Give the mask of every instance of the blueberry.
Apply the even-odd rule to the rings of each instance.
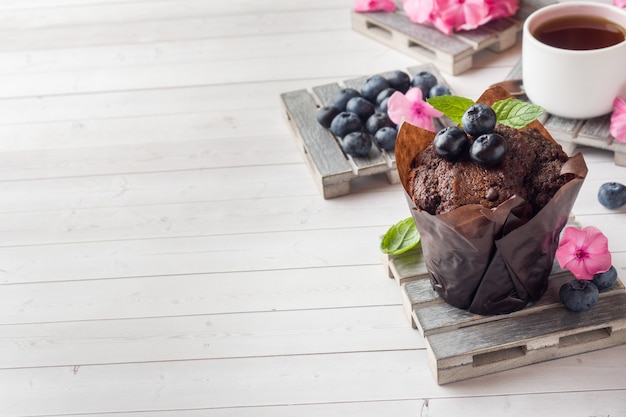
[[[398,90],[395,89],[390,87],[384,90],[383,90],[377,95],[376,100],[376,105],[380,105],[385,99],[390,97],[390,96]]]
[[[605,272],[601,273],[595,274],[591,283],[595,284],[599,291],[603,291],[613,287],[613,286],[617,280],[617,272],[614,266],[611,266],[610,269]]]
[[[367,120],[370,116],[375,113],[376,109],[374,105],[368,100],[362,97],[354,97],[349,100],[346,106],[346,111],[357,114],[363,123]]]
[[[397,132],[396,128],[392,127],[383,127],[377,131],[374,136],[374,140],[377,146],[382,149],[392,151],[395,147],[395,145],[397,136]]]
[[[403,93],[406,93],[410,87],[411,80],[408,74],[400,70],[396,70],[386,75],[386,78],[390,87],[394,88],[394,89]]]
[[[389,87],[387,79],[380,75],[374,75],[366,80],[361,89],[361,95],[375,104],[376,98],[379,93]]]
[[[410,84],[414,87],[421,85],[427,86],[427,93],[433,86],[437,85],[438,81],[435,75],[430,72],[426,71],[421,71],[414,76]]]
[[[443,85],[438,84],[434,86],[429,90],[428,98],[433,97],[448,95],[451,95],[451,92],[449,88]]]
[[[388,113],[388,109],[389,97],[387,97],[378,105],[377,110],[378,112],[383,113]]]
[[[495,111],[489,106],[485,104],[477,103],[469,107],[462,116],[462,126],[468,134],[474,137],[480,136],[480,135],[492,132],[496,124],[497,119]]]
[[[350,88],[343,88],[336,92],[333,98],[333,106],[337,108],[341,111],[345,111],[347,103],[351,98],[355,97],[359,97],[362,95],[356,89]]]
[[[361,119],[356,114],[348,112],[341,112],[335,117],[331,123],[330,130],[337,136],[341,138],[352,132],[360,131],[362,127]]]
[[[469,147],[469,140],[465,131],[457,126],[450,126],[439,131],[436,135],[433,143],[435,151],[442,158],[452,162],[457,160],[466,153]]]
[[[342,148],[344,152],[352,156],[363,157],[368,155],[372,146],[373,141],[372,139],[372,135],[366,132],[359,131],[350,133],[343,138],[341,142]]]
[[[470,148],[469,154],[471,159],[479,165],[487,167],[494,167],[501,163],[506,154],[507,148],[507,143],[503,136],[496,133],[491,133],[482,135],[475,139]]]
[[[589,310],[595,305],[598,300],[599,294],[598,288],[591,282],[587,280],[579,280],[575,279],[562,285],[559,291],[559,296],[561,301],[568,310],[575,312],[581,312]]]
[[[341,111],[335,107],[331,106],[324,106],[317,111],[316,118],[319,124],[326,128],[330,128],[331,123],[335,116],[337,116]]]
[[[617,209],[626,204],[626,186],[620,183],[614,182],[609,182],[601,185],[599,189],[598,195],[598,199],[600,203],[604,206],[609,209]]]
[[[365,124],[366,130],[372,134],[374,134],[383,127],[395,127],[395,125],[389,118],[387,114],[379,112],[377,112],[370,116],[367,120]]]

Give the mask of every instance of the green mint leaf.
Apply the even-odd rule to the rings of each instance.
[[[383,253],[391,255],[398,255],[403,253],[418,246],[420,242],[420,236],[416,228],[413,218],[411,217],[399,222],[390,227],[383,237],[381,241],[380,247]]]
[[[462,117],[465,112],[471,105],[475,104],[474,100],[458,96],[447,95],[443,96],[438,96],[430,98],[426,101],[436,109],[444,113],[444,115],[451,119],[455,122],[460,125]]]
[[[496,114],[498,123],[517,129],[521,129],[539,117],[545,110],[539,106],[512,98],[496,102],[492,107]]]

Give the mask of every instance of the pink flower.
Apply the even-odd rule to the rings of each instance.
[[[610,127],[610,133],[617,141],[622,143],[626,143],[626,101],[619,96],[615,98],[613,105],[613,112],[611,116]]]
[[[566,228],[562,239],[556,252],[556,257],[559,264],[562,268],[570,270],[577,280],[591,280],[595,274],[607,271],[611,266],[612,261],[610,252],[608,250],[608,240],[604,234],[598,229],[592,226],[589,226],[582,229],[571,227]]]
[[[409,19],[414,22],[423,24],[430,23],[442,32],[449,35],[454,31],[474,29],[492,20],[512,15],[517,11],[519,0],[403,0],[403,8]]]
[[[405,121],[410,124],[432,131],[434,131],[434,126],[433,117],[440,117],[444,114],[437,110],[427,102],[423,100],[422,90],[418,88],[410,88],[405,95],[398,91],[394,93],[389,99],[388,104],[388,115],[391,120],[398,125]]]
[[[403,0],[403,9],[409,19],[413,22],[423,24],[433,21],[438,13],[438,8],[436,0]]]
[[[487,2],[490,8],[489,15],[492,19],[496,19],[504,17],[512,16],[518,11],[519,5],[517,0],[488,0]]]
[[[618,7],[626,8],[626,0],[614,0],[612,4]]]
[[[379,11],[392,12],[396,9],[395,3],[391,0],[355,0],[354,11],[359,12],[368,12]]]
[[[445,0],[441,5],[440,13],[441,21],[450,32],[453,30],[467,30],[474,29],[489,21],[489,6],[485,0]]]

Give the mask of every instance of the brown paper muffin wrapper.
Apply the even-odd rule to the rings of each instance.
[[[400,129],[396,144],[396,162],[400,178],[405,190],[408,203],[422,241],[423,258],[435,291],[451,305],[481,315],[504,314],[522,309],[530,303],[537,302],[546,291],[561,231],[566,224],[588,169],[581,154],[571,157],[563,166],[562,173],[573,173],[575,178],[562,186],[544,208],[525,224],[517,217],[518,210],[524,202],[520,197],[513,197],[492,210],[476,205],[463,206],[443,214],[433,215],[418,209],[409,196],[409,177],[415,157],[434,139],[435,133],[404,123]],[[493,88],[486,91],[477,101],[488,104],[510,97],[502,88]],[[528,126],[541,130],[546,137],[553,140],[549,133],[537,120]]]

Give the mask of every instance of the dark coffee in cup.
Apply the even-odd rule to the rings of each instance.
[[[560,49],[577,50],[591,50],[604,48],[618,44],[624,41],[626,30],[622,26],[602,17],[597,16],[577,15],[568,15],[555,18],[547,21],[537,27],[532,33],[534,37],[543,43]]]
[[[572,119],[587,119],[605,115],[612,111],[614,100],[618,96],[626,98],[626,13],[621,8],[595,1],[566,1],[541,7],[529,15],[524,22],[522,50],[522,66],[524,90],[530,101],[542,107],[551,115]],[[583,35],[568,36],[567,32],[579,32]]]

